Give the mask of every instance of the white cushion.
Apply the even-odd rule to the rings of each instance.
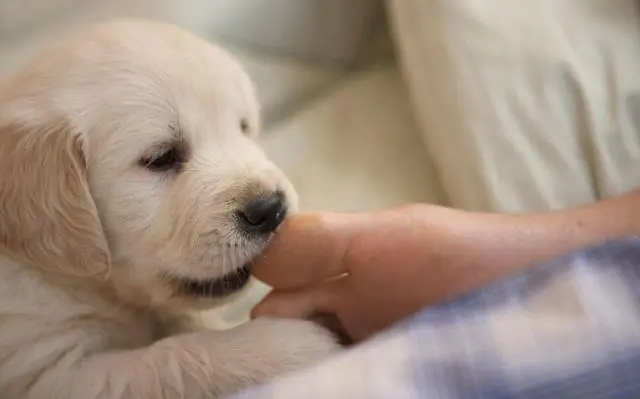
[[[344,81],[338,89],[330,91],[326,96],[317,100],[298,112],[289,120],[275,127],[265,134],[264,141],[268,153],[290,178],[299,193],[302,210],[358,211],[383,208],[409,202],[439,202],[442,195],[435,179],[434,166],[425,151],[409,102],[408,94],[400,75],[395,67],[380,67],[356,75]]]
[[[561,208],[630,190],[640,183],[640,137],[639,133],[640,111],[640,21],[634,0],[599,1],[565,0],[514,1],[508,0],[387,0],[405,73],[427,147],[436,163],[451,206],[472,209],[514,211]]]

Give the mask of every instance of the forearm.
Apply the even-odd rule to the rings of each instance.
[[[465,235],[463,242],[469,242],[469,263],[471,272],[465,277],[460,277],[460,291],[470,289],[509,274],[523,270],[549,258],[587,246],[608,240],[640,233],[640,190],[629,194],[566,210],[543,213],[503,214],[476,214],[462,222],[462,226],[452,227],[458,234]]]
[[[560,254],[605,241],[635,234],[640,234],[640,191],[635,191],[629,194],[566,210],[544,213],[502,215],[505,221],[505,229],[502,233],[502,240],[506,245],[497,244],[507,249],[514,248],[505,252],[505,262],[520,264],[524,266],[541,261]]]

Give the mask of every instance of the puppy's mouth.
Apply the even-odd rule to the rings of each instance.
[[[248,263],[241,267],[219,278],[213,279],[194,279],[181,277],[174,280],[178,288],[179,294],[192,297],[211,298],[224,297],[235,293],[243,289],[249,282],[251,275],[251,264]]]

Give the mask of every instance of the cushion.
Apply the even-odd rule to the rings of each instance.
[[[621,193],[637,187],[640,182],[640,115],[640,72],[640,23],[635,0],[604,1],[554,0],[519,2],[508,0],[387,0],[404,73],[427,148],[435,162],[450,205],[473,210],[516,211],[558,209]]]

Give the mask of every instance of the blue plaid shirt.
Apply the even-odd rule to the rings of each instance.
[[[312,367],[238,394],[233,398],[322,399],[361,398],[492,398],[640,398],[640,236],[611,242],[561,257],[440,306],[430,307],[392,329],[365,343]]]

